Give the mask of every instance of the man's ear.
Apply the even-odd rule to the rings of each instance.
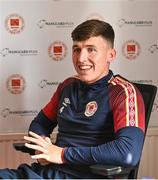
[[[112,48],[110,48],[108,52],[108,62],[111,63],[116,57],[116,50]]]

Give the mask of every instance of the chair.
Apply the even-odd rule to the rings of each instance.
[[[140,161],[139,161],[136,166],[132,167],[125,167],[113,165],[103,165],[99,164],[90,166],[90,170],[92,173],[104,176],[107,178],[113,178],[111,179],[118,178],[124,179],[122,178],[129,179],[136,179],[137,177]],[[145,122],[145,136],[146,134],[146,133],[152,109],[157,91],[157,87],[153,85],[143,84],[134,83],[136,86],[140,91],[143,97],[145,105],[145,117],[146,115]],[[21,151],[27,153],[34,154],[34,151],[29,149],[26,147],[25,147],[23,143],[14,143],[13,145],[16,150]]]
[[[140,161],[139,161],[136,166],[132,167],[126,167],[111,165],[102,165],[98,164],[96,165],[92,165],[90,168],[93,173],[105,176],[109,178],[115,179],[113,178],[119,178],[124,179],[122,178],[129,179],[136,179],[137,177]],[[157,91],[157,87],[153,85],[146,84],[142,84],[134,83],[141,93],[142,94],[145,106],[145,136],[146,134],[146,133],[152,110],[152,109],[156,95]]]

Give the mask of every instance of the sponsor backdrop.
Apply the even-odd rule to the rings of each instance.
[[[158,5],[158,0],[67,0],[1,0],[0,3],[0,132],[23,132],[27,131],[29,124],[34,117],[49,100],[57,87],[57,85],[67,77],[73,75],[75,72],[72,65],[71,56],[71,48],[72,44],[70,34],[74,27],[85,20],[95,18],[104,20],[112,24],[116,33],[115,47],[117,51],[117,58],[111,67],[116,75],[118,73],[133,81],[138,82],[158,85]],[[151,118],[150,126],[158,126],[158,97],[155,102]]]

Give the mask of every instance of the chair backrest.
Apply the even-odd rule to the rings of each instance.
[[[134,83],[141,93],[142,94],[145,106],[145,137],[146,135],[146,134],[150,118],[152,110],[152,109],[156,95],[157,91],[157,87],[153,85],[146,84],[142,84]],[[133,169],[129,175],[129,179],[136,179],[137,177],[139,167],[140,161],[135,168],[134,171]],[[145,141],[145,138],[144,139]]]
[[[142,84],[134,83],[137,87],[141,93],[142,94],[145,105],[145,126],[146,124],[145,129],[145,133],[146,133],[150,117],[152,110],[152,109],[156,95],[157,91],[157,87],[153,85],[146,84]]]

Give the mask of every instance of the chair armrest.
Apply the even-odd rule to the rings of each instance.
[[[13,143],[13,146],[15,150],[20,151],[24,153],[29,153],[30,155],[34,155],[35,154],[35,150],[29,148],[24,145],[24,143]]]
[[[132,169],[134,169],[134,167],[125,167],[113,165],[105,165],[98,164],[90,166],[90,169],[92,173],[101,175],[106,176],[113,176],[124,175],[129,174]]]
[[[97,165],[92,165],[90,166],[90,170],[92,173],[108,177],[112,176],[111,177],[119,176],[119,175],[121,176],[122,175],[126,177],[126,175],[128,175],[133,168],[134,170],[134,167],[125,167],[113,165],[107,165],[95,164]],[[29,153],[30,155],[34,155],[35,153],[35,151],[31,149],[26,147],[24,144],[25,143],[13,143],[13,147],[18,151],[20,151],[24,153]]]

